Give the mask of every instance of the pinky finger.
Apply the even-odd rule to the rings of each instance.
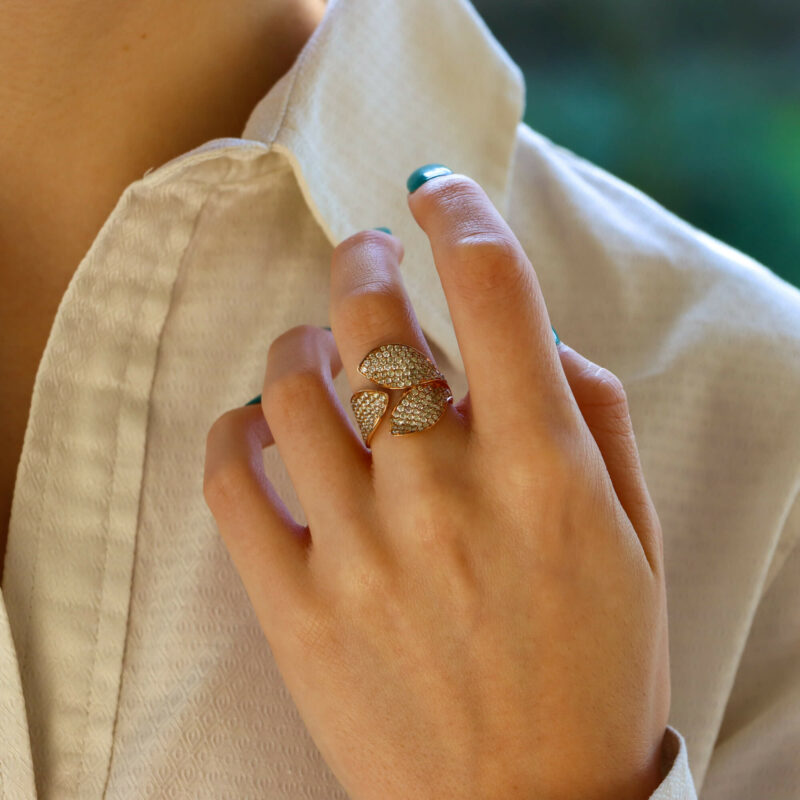
[[[626,392],[619,378],[610,371],[591,361],[562,341],[558,348],[562,366],[584,420],[596,443],[604,461],[618,499],[638,535],[651,566],[658,569],[663,562],[663,545],[659,520],[645,481],[628,405]]]
[[[214,422],[207,436],[203,486],[203,494],[250,599],[263,630],[269,640],[292,624],[291,620],[303,606],[308,586],[307,563],[310,541],[309,529],[295,521],[265,474],[263,463],[263,449],[274,442],[260,405],[235,408],[225,413]]]

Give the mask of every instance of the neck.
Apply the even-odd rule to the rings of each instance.
[[[323,16],[326,0],[221,0],[108,2],[104,0],[53,0],[45,4],[23,0],[0,0],[0,75],[0,220],[0,245],[7,246],[10,220],[34,225],[44,214],[55,232],[61,219],[86,228],[77,234],[87,245],[127,184],[147,171],[210,139],[225,136],[239,136],[254,105],[288,69]]]
[[[191,3],[144,0],[114,4],[103,0],[55,0],[44,5],[23,0],[0,0],[0,27],[9,33],[0,42],[0,152],[5,159],[12,150],[18,159],[20,146],[44,158],[55,149],[69,150],[71,154],[116,151],[127,160],[137,160],[147,168],[216,136],[238,136],[253,105],[289,67],[321,18],[325,0],[195,0]]]

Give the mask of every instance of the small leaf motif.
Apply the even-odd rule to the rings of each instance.
[[[380,390],[362,390],[354,393],[351,397],[351,405],[364,443],[368,446],[372,435],[388,408],[389,398],[388,393]]]
[[[404,389],[415,385],[437,380],[444,380],[444,376],[430,359],[417,349],[405,344],[394,343],[381,345],[368,353],[358,367],[359,372],[376,383],[387,388]]]
[[[422,431],[435,425],[443,414],[448,402],[453,402],[453,396],[446,382],[429,382],[412,386],[404,393],[392,412],[391,418],[392,422],[391,435],[402,435]]]

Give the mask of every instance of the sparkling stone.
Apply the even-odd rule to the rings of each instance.
[[[395,435],[402,435],[421,431],[433,426],[441,417],[448,402],[453,402],[453,395],[444,381],[414,385],[404,393],[391,415],[392,424],[391,433]]]
[[[365,356],[358,368],[359,372],[376,383],[387,388],[403,389],[434,380],[445,380],[444,376],[430,359],[417,349],[405,344],[389,344],[377,347]]]
[[[351,404],[362,438],[368,447],[371,436],[388,408],[389,398],[388,393],[380,390],[362,390],[354,393],[351,397]]]

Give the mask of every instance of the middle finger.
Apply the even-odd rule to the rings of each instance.
[[[473,433],[494,443],[517,447],[521,435],[538,434],[537,439],[574,428],[578,409],[560,363],[545,302],[534,268],[515,235],[480,185],[472,177],[423,167],[410,176],[408,203],[414,218],[427,235],[451,315],[469,386]],[[420,185],[419,179],[432,175]]]

